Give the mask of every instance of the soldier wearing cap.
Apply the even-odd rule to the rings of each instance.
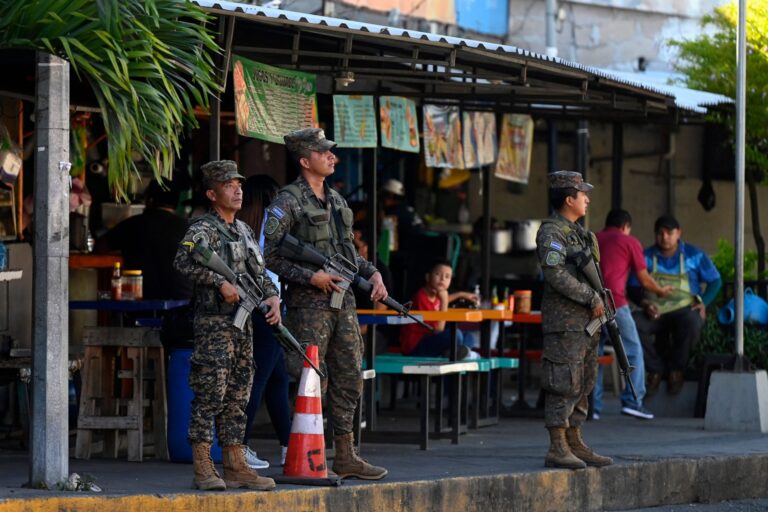
[[[323,389],[327,389],[330,421],[335,435],[335,459],[332,469],[340,478],[380,479],[387,475],[387,470],[367,463],[357,455],[353,445],[353,416],[362,390],[361,369],[363,345],[356,313],[354,294],[351,289],[345,292],[341,308],[334,310],[330,304],[330,294],[341,289],[336,285],[341,279],[311,265],[291,260],[279,254],[279,243],[287,232],[329,257],[340,254],[359,267],[359,275],[373,283],[372,300],[384,300],[387,294],[381,275],[373,265],[358,255],[353,240],[353,215],[343,197],[326,183],[326,179],[333,174],[336,159],[331,150],[336,144],[326,138],[322,129],[311,128],[295,131],[284,137],[290,160],[297,168],[299,176],[293,183],[280,190],[276,199],[268,208],[265,229],[265,255],[269,269],[276,273],[287,286],[284,297],[287,306],[286,325],[301,343],[318,344],[321,363],[327,367],[328,380],[323,382]],[[300,360],[287,353],[286,362],[290,372],[298,376],[301,367]]]
[[[541,307],[543,338],[543,387],[545,391],[545,423],[550,435],[550,447],[545,459],[545,466],[577,469],[592,466],[604,466],[612,463],[612,459],[597,454],[584,443],[581,434],[581,427],[587,417],[588,397],[595,385],[597,370],[597,351],[599,333],[592,337],[586,335],[585,326],[590,320],[604,314],[604,306],[598,293],[589,286],[570,257],[589,248],[598,263],[600,254],[594,235],[576,222],[586,215],[589,198],[587,194],[593,187],[584,181],[580,173],[571,171],[559,171],[549,174],[550,204],[555,213],[543,222],[537,234],[537,252],[545,282]]]
[[[233,315],[240,299],[235,287],[222,276],[193,259],[190,251],[203,238],[235,273],[247,273],[258,282],[262,280],[265,296],[264,301],[270,308],[266,318],[268,323],[275,324],[280,321],[279,299],[277,289],[266,274],[264,262],[252,230],[243,222],[234,218],[242,203],[241,183],[245,178],[239,173],[235,162],[228,160],[210,162],[202,166],[205,194],[211,205],[208,212],[195,220],[186,233],[176,254],[174,267],[193,283],[194,345],[189,381],[194,397],[192,404],[188,436],[193,455],[194,487],[203,490],[220,490],[243,487],[265,491],[276,487],[273,479],[260,476],[246,465],[244,440],[246,409],[253,377],[252,326],[249,319],[244,330],[240,331],[233,325]],[[219,477],[210,456],[214,424],[223,450],[224,478]]]

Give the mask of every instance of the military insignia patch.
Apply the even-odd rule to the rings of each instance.
[[[555,266],[559,264],[560,262],[561,257],[560,253],[559,253],[555,251],[549,251],[546,256],[545,261],[547,265],[551,266]]]
[[[274,234],[279,228],[279,223],[278,218],[270,215],[265,226],[264,231],[265,235],[270,236]]]
[[[562,251],[563,249],[562,245],[554,241],[551,241],[550,243],[550,247],[559,251]]]
[[[277,206],[273,206],[270,210],[270,211],[277,219],[281,219],[285,216],[285,212],[278,207]]]

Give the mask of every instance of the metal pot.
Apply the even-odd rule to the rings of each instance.
[[[495,254],[506,254],[512,250],[512,230],[505,228],[493,228],[491,231],[491,251]]]
[[[491,231],[491,249],[494,254],[508,254],[512,249],[513,234],[511,229],[505,228],[493,228]]]
[[[515,221],[510,223],[514,232],[514,246],[515,250],[527,251],[536,250],[536,237],[538,230],[541,225],[541,220],[528,219],[526,220]]]

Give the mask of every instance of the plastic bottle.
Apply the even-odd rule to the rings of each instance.
[[[122,300],[122,285],[121,266],[120,262],[115,262],[114,265],[111,280],[111,296],[113,300]]]
[[[6,270],[8,256],[7,258],[7,249],[3,242],[0,242],[0,271],[2,271]]]
[[[480,289],[480,285],[479,283],[475,285],[473,292],[478,298],[478,302],[481,302],[482,300]]]
[[[499,299],[498,295],[497,286],[494,285],[492,288],[491,299],[491,305],[494,307],[498,305],[499,303]]]

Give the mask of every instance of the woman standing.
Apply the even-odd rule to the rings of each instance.
[[[261,314],[255,312],[253,316],[253,347],[254,361],[256,368],[249,402],[246,409],[247,419],[244,443],[247,447],[252,425],[263,396],[276,434],[282,448],[280,464],[284,463],[291,427],[291,421],[288,397],[288,376],[285,366],[283,350],[274,336],[271,329]],[[243,186],[243,205],[237,217],[247,223],[259,236],[259,245],[263,251],[264,237],[263,229],[265,208],[272,202],[279,188],[277,182],[268,175],[255,175],[248,178]],[[252,469],[269,468],[269,461],[258,459],[256,451],[247,448],[246,461]],[[270,278],[280,290],[278,277],[267,269]]]

